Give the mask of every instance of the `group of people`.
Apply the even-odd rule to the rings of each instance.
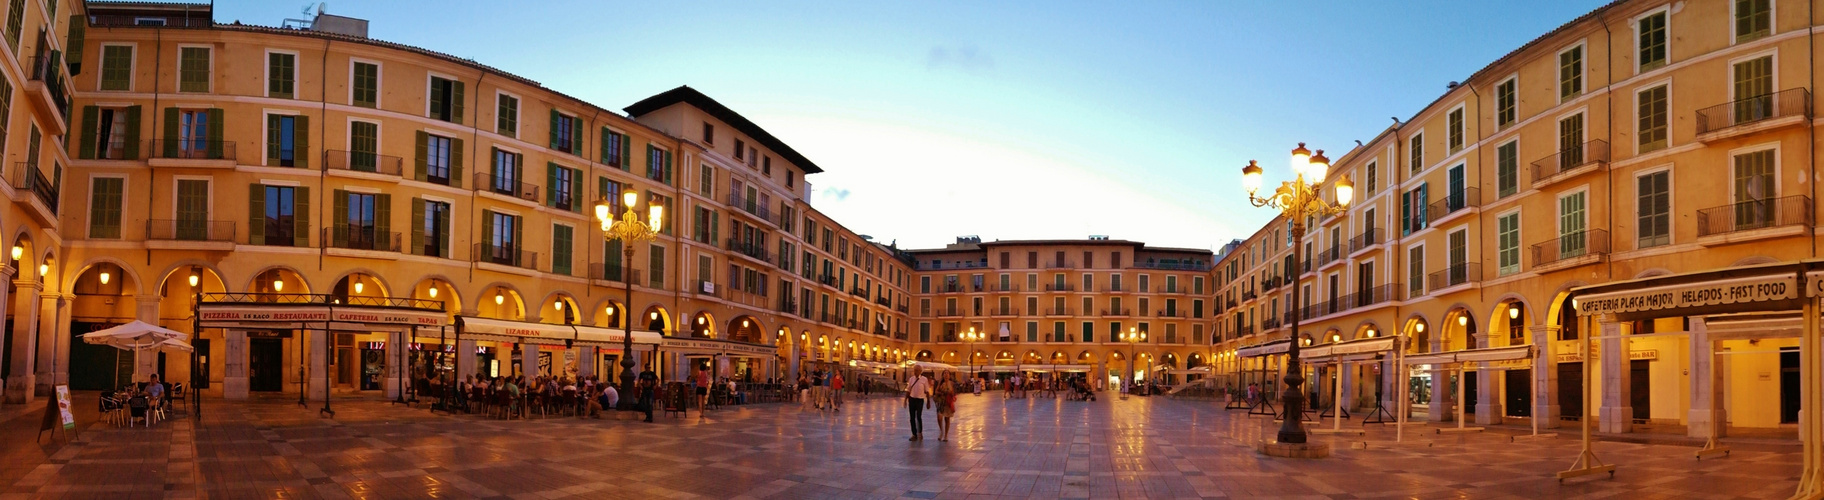
[[[839,371],[817,369],[807,373],[801,373],[797,383],[800,392],[801,404],[810,405],[815,409],[839,412],[842,404],[842,393],[845,383],[845,379]]]
[[[939,430],[938,441],[947,441],[951,430],[956,409],[956,398],[959,391],[957,386],[965,382],[954,381],[954,373],[944,372],[935,379],[926,376],[921,367],[915,367],[907,383],[907,407],[909,411],[912,435],[908,441],[922,441],[924,437],[923,412],[928,409],[935,409]],[[969,383],[979,395],[980,379],[972,379],[976,382]]]
[[[531,395],[542,396],[544,401],[557,401],[559,396],[582,396],[578,404],[587,416],[599,419],[603,410],[617,408],[621,397],[619,389],[612,384],[602,382],[595,376],[572,378],[568,377],[536,376],[529,378],[522,375],[493,377],[482,375],[469,375],[457,383],[456,404],[467,408],[471,394],[486,397],[503,392],[516,401]],[[652,404],[658,383],[656,374],[648,370],[638,376],[635,387],[638,399],[637,410],[643,411],[646,422],[652,422]]]

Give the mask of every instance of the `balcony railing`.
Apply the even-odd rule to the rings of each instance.
[[[1471,208],[1478,207],[1480,203],[1480,193],[1479,188],[1469,187],[1459,192],[1449,193],[1443,198],[1428,205],[1427,210],[1428,220],[1434,223],[1447,217],[1452,214]]]
[[[760,203],[754,198],[746,198],[740,193],[730,193],[728,196],[728,205],[739,209],[768,222],[777,225],[770,211],[770,207]]]
[[[966,287],[960,283],[945,283],[938,286],[937,289],[938,293],[962,293],[966,291]]]
[[[158,27],[167,28],[175,27],[192,28],[208,28],[213,26],[213,20],[208,5],[176,4],[183,5],[186,12],[180,17],[176,15],[160,16],[156,18],[164,23]],[[139,23],[146,17],[131,15],[92,15],[88,17],[90,25],[96,27],[123,27],[146,26]]]
[[[530,183],[520,182],[510,176],[497,176],[488,172],[478,172],[474,177],[475,186],[479,189],[501,195],[508,196],[536,203],[540,203],[542,196],[539,186]]]
[[[1139,269],[1175,270],[1184,271],[1206,271],[1210,268],[1210,264],[1206,263],[1186,262],[1134,262],[1132,267]]]
[[[1045,290],[1049,292],[1066,292],[1075,291],[1075,285],[1069,284],[1061,284],[1054,283],[1045,285]]]
[[[630,281],[636,284],[643,283],[642,270],[632,269],[627,269],[620,265],[616,264],[603,263],[590,265],[592,279],[615,282]]]
[[[1359,308],[1399,299],[1399,295],[1403,285],[1397,283],[1376,286],[1345,295],[1338,299],[1347,309]]]
[[[779,302],[778,311],[787,314],[795,314],[798,312],[797,307],[797,303],[794,299],[786,298],[782,298]]]
[[[1071,269],[1076,267],[1075,262],[1063,261],[1046,262],[1046,268],[1051,269]]]
[[[211,160],[233,160],[238,159],[235,142],[192,138],[149,139],[146,149],[148,157],[166,159]]]
[[[1609,144],[1602,140],[1593,140],[1588,142],[1565,149],[1532,163],[1532,183],[1538,184],[1548,180],[1560,173],[1588,165],[1608,163],[1609,157]]]
[[[1157,310],[1154,317],[1169,318],[1174,318],[1183,319],[1187,317],[1187,311],[1181,309],[1179,310]]]
[[[331,170],[339,170],[382,174],[392,176],[401,176],[403,172],[403,159],[399,157],[380,155],[370,152],[363,152],[332,150],[327,150],[323,168]]]
[[[997,307],[990,310],[991,314],[995,316],[1017,316],[1021,315],[1021,310],[1018,308],[1007,307],[1009,308],[1001,308]]]
[[[1541,266],[1565,260],[1588,256],[1603,255],[1609,252],[1609,240],[1607,230],[1593,229],[1569,234],[1531,246],[1535,266]]]
[[[1361,233],[1350,239],[1348,244],[1350,254],[1372,246],[1384,243],[1381,228],[1368,228]]]
[[[32,70],[31,80],[38,81],[43,81],[55,107],[67,119],[69,115],[71,97],[66,89],[68,82],[65,69],[65,59],[60,52],[44,53],[41,45],[40,54],[31,58]]]
[[[1020,292],[1020,287],[1016,285],[1006,284],[991,284],[989,287],[989,291],[998,293],[1009,292]]]
[[[1271,316],[1262,319],[1260,323],[1262,331],[1270,330],[1278,328],[1281,323],[1280,317],[1271,317]]]
[[[1049,308],[1045,311],[1047,316],[1069,316],[1073,315],[1073,310],[1069,308]]]
[[[497,246],[491,243],[475,243],[473,256],[476,262],[489,263],[529,269],[536,269],[536,263],[537,253],[517,248],[517,245],[503,245]]]
[[[696,280],[695,284],[694,292],[701,295],[713,296],[717,296],[717,287],[715,282],[710,280]],[[730,289],[735,288],[731,286]]]
[[[960,309],[940,309],[936,311],[936,317],[959,317],[964,316],[964,310]]]
[[[1339,242],[1326,249],[1318,251],[1316,257],[1316,263],[1319,268],[1341,259],[1343,252],[1343,245]]]
[[[738,239],[731,238],[726,241],[726,249],[756,259],[766,262],[773,262],[774,256],[767,251],[764,245],[747,243]]]
[[[399,232],[380,232],[372,226],[357,226],[345,224],[337,224],[321,229],[322,235],[320,242],[326,248],[334,248],[392,252],[399,252],[401,247],[401,237]]]
[[[1810,197],[1799,195],[1779,198],[1747,201],[1699,210],[1697,219],[1698,237],[1794,225],[1812,225],[1813,206]]]
[[[152,240],[231,242],[235,240],[236,221],[182,220],[151,219],[147,221],[147,238]]]
[[[1433,291],[1473,282],[1478,282],[1482,280],[1481,268],[1479,263],[1472,262],[1450,265],[1445,269],[1428,274],[1429,289]]]
[[[58,207],[59,192],[56,186],[43,173],[37,166],[22,163],[16,165],[13,181],[15,189],[31,191],[40,202],[50,209],[53,214],[57,213]]]
[[[1795,88],[1768,94],[1746,98],[1698,110],[1696,114],[1696,134],[1701,135],[1732,127],[1750,124],[1761,121],[1794,116],[1809,116],[1810,107],[1808,90],[1803,88]]]
[[[1124,309],[1104,309],[1100,311],[1102,317],[1124,317],[1131,316],[1131,309]]]

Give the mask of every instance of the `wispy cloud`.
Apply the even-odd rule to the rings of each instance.
[[[994,68],[996,62],[990,55],[973,45],[949,46],[938,45],[931,48],[927,56],[927,69],[932,70],[957,69],[966,73],[976,74],[988,72]]]
[[[843,188],[827,187],[820,190],[823,198],[839,202],[846,200],[851,193],[851,190]]]

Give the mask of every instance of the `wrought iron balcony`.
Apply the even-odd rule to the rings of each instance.
[[[329,150],[326,155],[324,168],[331,170],[340,170],[358,172],[374,173],[392,176],[401,176],[403,172],[403,159],[399,157],[380,155],[370,152],[364,152]]]
[[[1581,257],[1605,255],[1609,252],[1609,240],[1607,230],[1594,229],[1569,234],[1534,245],[1530,248],[1536,267]]]
[[[1072,309],[1068,308],[1048,308],[1046,312],[1046,316],[1070,316],[1074,314]]]
[[[147,239],[154,240],[232,242],[235,238],[236,221],[184,220],[153,219],[147,221]]]
[[[1473,282],[1478,282],[1482,280],[1481,268],[1479,263],[1472,262],[1450,265],[1445,269],[1428,274],[1429,290],[1433,291]]]
[[[1045,285],[1045,290],[1051,292],[1066,292],[1075,291],[1075,286],[1070,284],[1061,284],[1054,283]]]
[[[475,243],[473,256],[476,262],[488,263],[530,269],[536,269],[537,252],[527,251],[519,248],[515,245],[497,245],[487,242]]]
[[[1813,224],[1813,204],[1809,197],[1799,195],[1779,198],[1747,201],[1699,210],[1697,220],[1698,237],[1795,225],[1809,226]]]
[[[1559,174],[1585,166],[1606,164],[1609,159],[1609,144],[1602,140],[1593,140],[1582,144],[1576,145],[1536,161],[1532,163],[1532,181],[1535,186],[1551,183]]]
[[[498,176],[488,172],[479,172],[474,177],[475,186],[483,191],[516,198],[535,203],[540,203],[542,198],[540,187],[531,183],[521,182],[511,176]]]
[[[1131,309],[1124,309],[1104,309],[1100,311],[1102,317],[1126,317],[1131,316]]]
[[[1372,246],[1384,243],[1383,234],[1381,228],[1368,228],[1361,233],[1350,239],[1348,244],[1350,254]]]
[[[764,262],[773,262],[774,256],[767,251],[764,245],[745,242],[735,238],[726,239],[726,249]]]
[[[217,140],[205,140],[198,138],[168,138],[149,140],[145,150],[148,158],[202,160],[238,160],[235,142]]]
[[[331,248],[393,252],[399,252],[401,247],[401,236],[399,232],[379,232],[375,226],[359,226],[347,224],[335,224],[331,226],[322,228],[322,238],[319,242],[326,248]]]
[[[1479,207],[1480,203],[1480,193],[1479,188],[1469,187],[1460,192],[1449,193],[1442,199],[1433,202],[1427,206],[1428,222],[1434,223],[1447,217],[1452,214],[1471,208]]]
[[[1698,110],[1695,117],[1696,133],[1700,140],[1706,140],[1705,136],[1731,128],[1791,117],[1810,117],[1809,91],[1804,88],[1795,88],[1768,94],[1740,99],[1735,101]]]
[[[15,165],[15,172],[13,178],[13,186],[18,190],[26,190],[32,192],[38,200],[50,209],[52,216],[58,212],[59,190],[53,182],[45,176],[38,167],[27,162],[22,162]]]

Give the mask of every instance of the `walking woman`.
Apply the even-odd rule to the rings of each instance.
[[[955,412],[955,404],[957,391],[950,372],[946,372],[942,375],[941,382],[937,383],[934,397],[937,401],[936,413],[940,431],[939,441],[947,441],[952,424],[952,418]]]

